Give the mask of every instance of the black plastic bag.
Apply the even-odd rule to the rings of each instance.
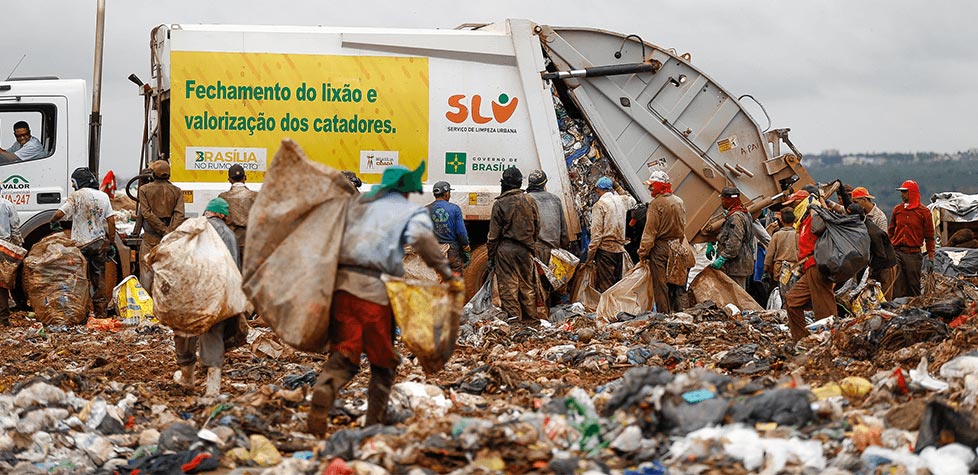
[[[730,410],[729,415],[733,421],[752,424],[758,422],[774,422],[779,425],[798,426],[803,426],[814,418],[809,401],[810,391],[795,389],[775,389],[753,397],[741,403],[734,405]]]
[[[946,405],[932,400],[927,406],[921,420],[918,437],[915,446],[915,453],[920,453],[928,446],[938,447],[952,443],[958,443],[974,449],[978,446],[978,422],[972,415],[962,412],[958,412]]]
[[[820,207],[812,207],[813,219],[818,218],[824,223],[825,229],[817,239],[814,252],[814,257],[820,271],[828,280],[838,283],[844,282],[852,277],[858,272],[867,267],[870,261],[870,239],[867,229],[860,216],[856,215],[841,215]]]

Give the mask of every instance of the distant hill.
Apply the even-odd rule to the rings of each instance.
[[[883,153],[840,155],[836,152],[826,152],[822,154],[805,155],[802,162],[813,178],[822,183],[839,179],[853,186],[865,186],[877,199],[878,205],[889,214],[893,207],[900,201],[899,192],[895,190],[904,180],[911,179],[916,180],[921,189],[922,201],[929,204],[931,194],[939,192],[952,191],[978,195],[978,148],[956,154],[919,153],[911,154]]]

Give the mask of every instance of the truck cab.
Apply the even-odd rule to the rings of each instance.
[[[15,142],[14,125],[22,120],[28,124],[32,136],[40,141],[44,151],[41,156],[25,160],[0,160],[0,194],[15,205],[21,221],[21,231],[27,248],[50,232],[47,223],[71,192],[70,175],[75,168],[88,166],[88,128],[86,112],[86,81],[78,79],[25,78],[0,82],[0,148],[9,149]]]

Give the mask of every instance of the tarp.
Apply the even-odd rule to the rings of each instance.
[[[927,206],[932,210],[939,209],[945,211],[942,215],[941,219],[945,221],[956,222],[969,222],[978,221],[978,195],[971,195],[955,192],[943,192],[941,193],[935,193],[931,198],[931,204]]]
[[[973,249],[946,247],[936,248],[935,255],[934,270],[939,273],[947,276],[956,277],[960,275],[967,275],[969,276],[978,275],[978,249]]]

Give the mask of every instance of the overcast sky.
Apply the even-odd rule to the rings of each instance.
[[[649,43],[691,53],[693,63],[734,95],[751,94],[764,104],[776,127],[790,127],[792,140],[804,154],[837,148],[844,153],[874,151],[924,151],[953,152],[978,146],[978,30],[978,2],[962,0],[935,2],[901,0],[629,1],[566,1],[488,0],[477,2],[433,0],[376,1],[248,0],[107,0],[104,61],[102,171],[114,168],[121,176],[132,176],[138,163],[143,104],[136,87],[126,79],[131,72],[149,81],[149,31],[158,24],[199,23],[448,28],[467,22],[491,22],[509,18],[525,18],[544,24],[595,27],[640,36]],[[64,78],[85,78],[91,88],[96,0],[30,0],[7,9],[0,35],[0,77],[5,77],[24,53],[28,54],[14,76],[54,75]],[[757,107],[746,106],[763,128],[767,123]]]

